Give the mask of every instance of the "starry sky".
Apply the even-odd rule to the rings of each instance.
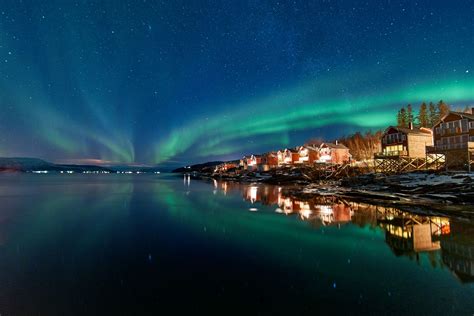
[[[395,122],[395,114],[399,106],[443,99],[450,104],[463,107],[474,103],[474,1],[468,1],[315,1],[201,1],[180,1],[123,0],[119,1],[3,0],[0,9],[0,156],[31,156],[58,162],[87,161],[172,165],[180,165],[218,159],[232,159],[247,154],[298,145],[311,138],[333,139],[352,132],[380,129]]]

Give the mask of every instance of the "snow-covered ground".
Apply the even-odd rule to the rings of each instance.
[[[410,187],[429,186],[433,186],[445,184],[453,184],[460,185],[468,181],[474,181],[474,174],[465,173],[461,174],[441,174],[415,173],[408,173],[406,174],[386,177],[388,181],[399,182],[401,186]]]

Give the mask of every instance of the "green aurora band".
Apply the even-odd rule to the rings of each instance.
[[[379,93],[375,95],[368,95],[345,99],[318,98],[315,94],[315,85],[313,84],[251,102],[234,105],[235,111],[218,114],[208,118],[195,120],[185,126],[172,131],[167,137],[154,146],[154,161],[158,163],[167,161],[195,146],[198,156],[221,155],[235,153],[252,147],[244,142],[239,146],[230,146],[230,142],[251,137],[274,136],[273,144],[283,146],[288,144],[287,131],[295,131],[341,124],[351,125],[362,129],[377,128],[382,128],[394,123],[395,119],[393,104],[418,104],[424,101],[435,101],[444,100],[450,103],[467,102],[474,100],[474,80],[454,81],[439,83],[431,83]]]

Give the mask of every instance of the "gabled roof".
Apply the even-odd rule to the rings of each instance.
[[[402,133],[407,134],[421,134],[423,135],[430,134],[432,133],[430,129],[421,127],[422,128],[414,127],[413,128],[413,129],[403,127],[393,126],[389,126],[385,131],[385,133],[392,128]]]
[[[268,152],[263,155],[265,156],[277,156],[277,152],[273,151],[272,152]]]
[[[336,149],[348,149],[345,145],[338,143],[339,144],[329,143],[322,143],[320,147],[321,147],[321,148],[325,146],[329,148]]]
[[[463,118],[467,118],[473,120],[474,120],[474,114],[461,112],[451,111],[449,112],[444,117],[440,119],[443,120],[450,114],[453,114],[461,116]]]
[[[462,118],[466,118],[472,120],[474,120],[474,114],[467,113],[454,111],[449,111],[448,113],[441,118],[433,125],[434,127],[443,122],[444,122],[444,119],[451,114],[457,115],[461,117]]]
[[[319,149],[319,147],[318,146],[308,145],[304,145],[302,146],[301,146],[297,149],[299,150],[306,149],[314,151],[318,151]]]

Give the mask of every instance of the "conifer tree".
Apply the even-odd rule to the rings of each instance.
[[[438,103],[438,116],[436,121],[437,121],[443,117],[447,114],[449,113],[450,109],[449,105],[447,104],[442,100],[441,99]],[[433,124],[436,123],[435,121]]]
[[[398,119],[398,126],[401,127],[407,127],[408,125],[408,121],[407,112],[405,108],[406,107],[402,107],[399,112]]]
[[[397,115],[397,126],[400,127],[402,126],[402,120],[403,122],[401,110],[398,110]]]
[[[427,110],[427,106],[425,102],[424,102],[420,105],[418,117],[418,122],[420,127],[431,127],[431,125],[429,121],[429,116]]]
[[[412,106],[413,105],[409,104],[407,105],[406,116],[406,124],[409,125],[409,123],[414,123],[414,116]]]
[[[434,126],[434,125],[438,120],[438,114],[436,110],[436,108],[433,102],[430,102],[429,107],[429,111],[428,116],[429,126],[430,128]]]

